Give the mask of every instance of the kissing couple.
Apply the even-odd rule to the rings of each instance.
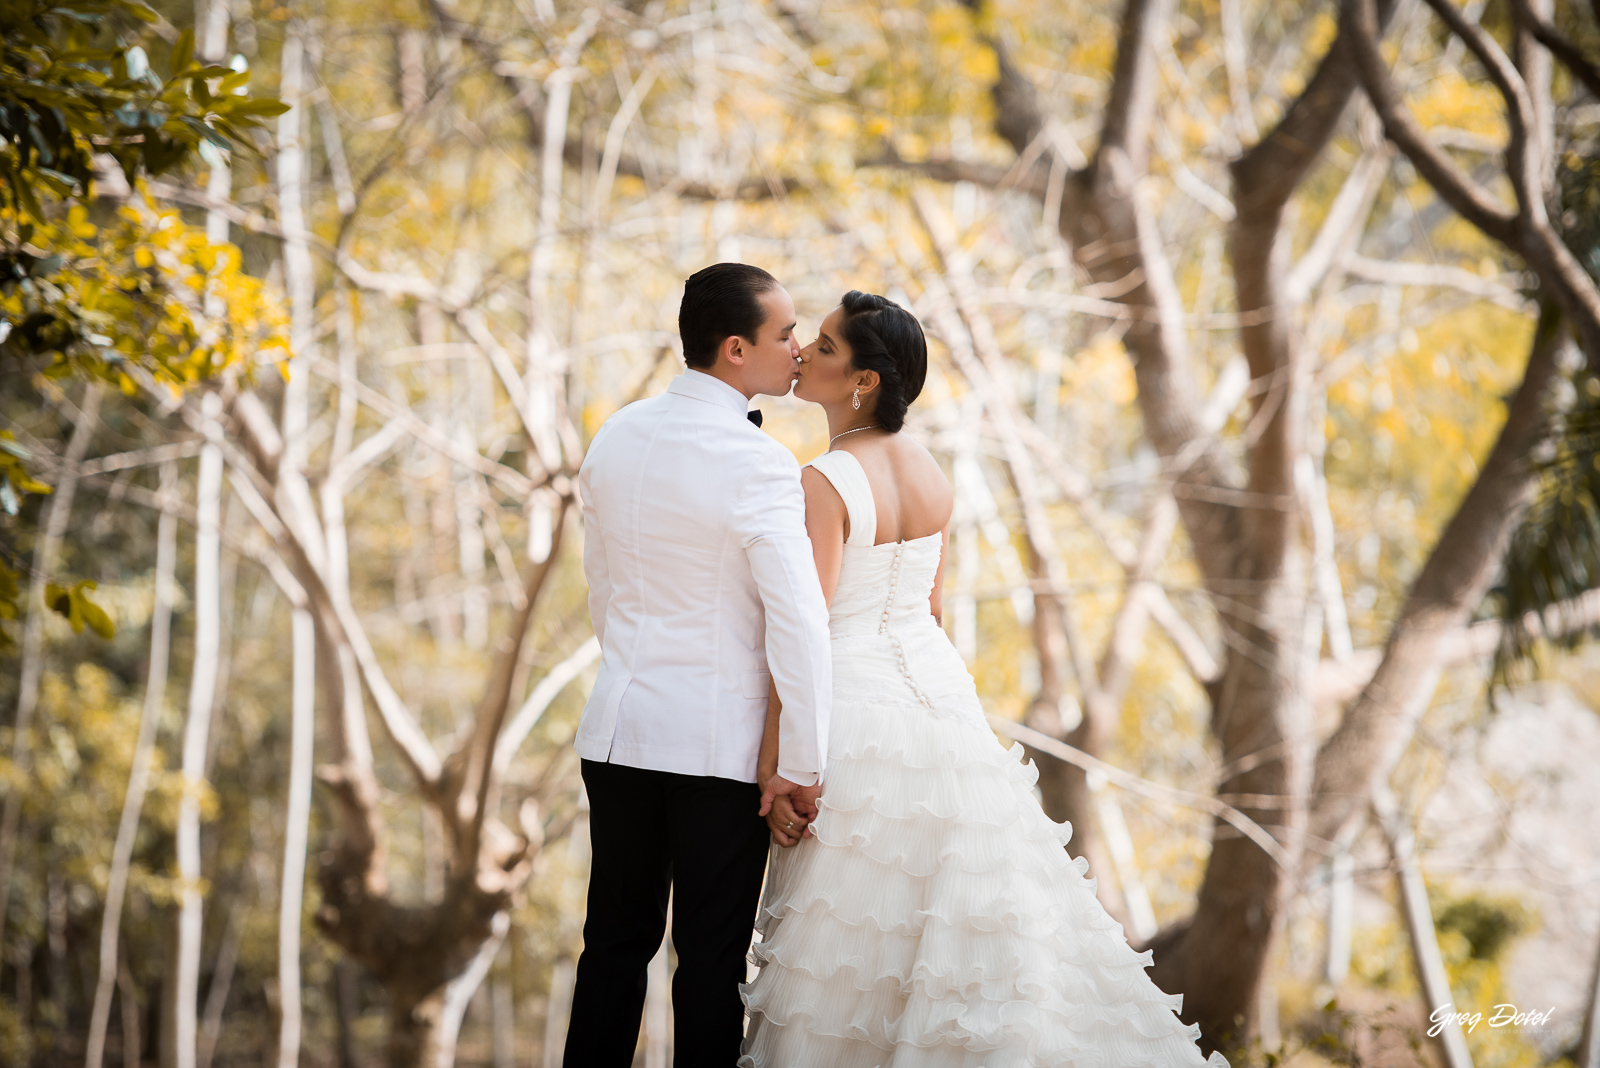
[[[1096,896],[1084,862],[1064,850],[1072,829],[1045,816],[1032,790],[1037,773],[988,729],[972,678],[941,627],[941,583],[954,495],[936,460],[900,430],[927,374],[926,339],[912,314],[884,297],[849,291],[802,349],[792,299],[769,273],[751,265],[718,263],[687,279],[678,319],[687,370],[660,396],[624,407],[598,429],[580,471],[590,612],[603,659],[575,741],[589,800],[593,864],[564,1063],[567,1068],[627,1068],[634,1060],[649,964],[663,940],[671,893],[676,1068],[1116,1068],[1227,1065],[1200,1055],[1197,1026],[1180,1022],[1181,996],[1161,992]],[[802,468],[746,408],[754,397],[791,392],[826,413],[831,447]],[[747,957],[760,973],[747,985]]]

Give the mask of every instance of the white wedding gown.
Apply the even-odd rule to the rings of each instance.
[[[1084,861],[1065,852],[1071,826],[1050,821],[1032,791],[1038,772],[1021,761],[1021,746],[1006,750],[989,729],[966,666],[931,615],[929,599],[942,548],[940,535],[874,546],[876,518],[869,482],[855,457],[843,451],[826,453],[810,464],[830,479],[846,504],[851,528],[830,616],[834,696],[825,784],[814,834],[790,850],[774,846],[752,956],[760,975],[742,989],[750,1019],[741,1065],[747,1068],[1156,1068],[1228,1064],[1218,1053],[1204,1059],[1195,1043],[1199,1027],[1178,1020],[1181,996],[1164,993],[1146,975],[1151,953],[1135,953],[1097,899]]]

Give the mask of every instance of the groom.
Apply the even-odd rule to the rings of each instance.
[[[679,1068],[734,1068],[743,1036],[740,992],[770,837],[760,811],[763,788],[810,810],[820,789],[831,697],[828,617],[807,538],[799,468],[789,451],[759,430],[759,412],[745,412],[751,397],[788,394],[798,365],[794,304],[772,275],[756,267],[724,262],[687,279],[678,319],[687,369],[661,396],[625,407],[598,430],[580,471],[590,612],[603,660],[575,740],[591,808],[592,863],[584,937],[564,1058],[566,1068],[624,1068],[632,1063],[646,988],[646,966],[662,942],[670,887],[673,903],[675,1062]],[[755,782],[770,683],[782,699],[778,775],[768,785]]]

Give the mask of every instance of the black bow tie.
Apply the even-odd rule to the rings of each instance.
[[[752,424],[758,428],[762,426],[763,418],[762,412],[758,409],[747,411],[747,417]]]

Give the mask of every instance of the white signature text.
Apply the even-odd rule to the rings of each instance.
[[[1523,1027],[1539,1026],[1548,1022],[1554,1010],[1554,1006],[1542,1012],[1535,1011],[1519,1012],[1515,1005],[1506,1003],[1494,1005],[1494,1011],[1487,1021],[1490,1027],[1516,1026]],[[1431,1026],[1428,1032],[1428,1037],[1437,1037],[1446,1026],[1453,1022],[1469,1033],[1483,1020],[1483,1012],[1457,1012],[1453,1003],[1447,1003],[1434,1010],[1430,1015]]]

